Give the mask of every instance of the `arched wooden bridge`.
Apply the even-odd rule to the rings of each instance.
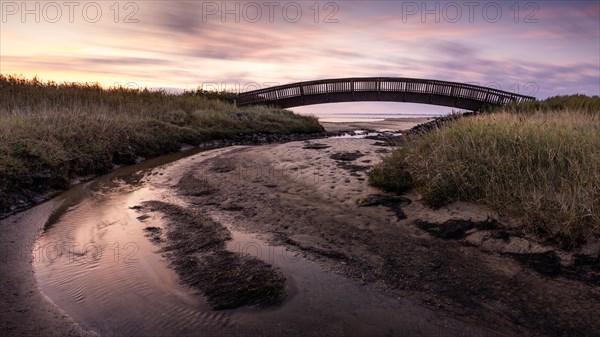
[[[488,107],[500,106],[515,102],[534,101],[535,97],[521,95],[492,88],[462,83],[423,79],[384,77],[376,77],[372,78],[356,78],[328,79],[295,83],[272,87],[241,93],[237,97],[238,106],[261,105],[276,106],[282,108],[287,108],[306,105],[342,102],[367,101],[386,101],[419,103],[446,106],[475,111]]]

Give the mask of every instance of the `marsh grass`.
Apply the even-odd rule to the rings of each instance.
[[[370,181],[373,185],[401,193],[414,188],[422,194],[425,201],[435,208],[458,200],[476,202],[490,206],[502,213],[522,219],[526,228],[565,247],[572,247],[582,242],[590,235],[600,235],[600,112],[579,107],[573,109],[566,106],[555,111],[518,108],[513,107],[499,112],[466,117],[426,134],[408,140],[370,173]]]
[[[585,95],[577,94],[575,95],[562,95],[550,97],[544,100],[539,100],[518,104],[511,105],[500,109],[504,111],[516,113],[551,112],[562,111],[566,110],[577,111],[581,113],[594,114],[600,113],[600,96],[594,96],[590,97]]]
[[[288,111],[264,107],[238,108],[229,102],[231,97],[226,95],[191,92],[182,94],[121,88],[105,89],[95,84],[43,82],[37,79],[30,80],[15,76],[0,75],[0,211],[5,210],[12,202],[5,197],[9,194],[25,190],[39,192],[52,188],[65,189],[74,176],[104,173],[112,169],[114,164],[131,164],[139,157],[149,157],[179,150],[183,143],[196,145],[205,141],[255,133],[281,134],[321,132],[322,128],[316,118],[299,116]]]

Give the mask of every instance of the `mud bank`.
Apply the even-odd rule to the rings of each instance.
[[[600,334],[600,323],[595,319],[600,309],[600,292],[598,288],[598,243],[592,243],[580,252],[566,253],[536,242],[514,228],[511,220],[472,204],[456,203],[435,211],[423,206],[418,195],[393,196],[368,186],[366,175],[371,166],[390,150],[389,144],[378,140],[331,138],[252,147],[230,148],[195,162],[193,158],[186,159],[185,171],[164,170],[164,178],[175,192],[187,200],[189,209],[148,203],[169,221],[186,214],[193,218],[204,219],[210,214],[245,232],[254,233],[274,245],[281,245],[356,283],[359,290],[354,296],[378,289],[397,300],[397,312],[407,320],[405,326],[415,326],[415,332],[448,336],[594,336]],[[59,201],[50,201],[35,208],[0,221],[1,239],[0,272],[2,276],[1,300],[9,305],[1,314],[1,333],[12,336],[79,336],[87,333],[39,290],[31,265],[31,251],[45,223],[38,221],[38,214],[50,212],[59,205]],[[209,252],[178,247],[182,259],[194,255],[193,271],[201,264],[213,264],[216,276],[231,280],[224,265],[236,265],[229,254],[219,255],[221,244],[215,243]],[[354,317],[336,317],[353,329],[341,331],[336,324],[313,335],[373,335],[377,326],[359,326]],[[168,243],[168,231],[148,226],[147,237],[158,245]],[[268,297],[233,304],[244,305],[277,303]],[[227,232],[217,225],[213,236],[226,241]],[[211,292],[206,282],[200,289],[209,298]],[[260,269],[273,277],[278,275],[270,267]],[[307,332],[306,327],[297,324],[297,336]],[[409,310],[402,303],[407,301],[420,305]],[[322,317],[335,317],[323,307]],[[374,311],[383,318],[391,310]],[[270,283],[263,280],[256,283],[260,287]],[[198,260],[198,252],[210,257]],[[187,267],[178,273],[185,278]],[[268,317],[268,310],[259,317]]]
[[[200,187],[187,190],[190,203],[206,212],[215,212],[231,219],[231,223],[253,233],[259,233],[275,244],[283,244],[343,275],[384,290],[400,298],[410,298],[455,318],[499,335],[552,336],[592,336],[600,334],[600,322],[595,318],[600,309],[600,294],[597,264],[582,264],[598,258],[595,246],[588,247],[590,254],[563,252],[538,242],[517,230],[512,219],[506,219],[485,208],[466,203],[455,203],[437,210],[428,209],[414,193],[401,197],[384,194],[368,185],[366,172],[390,149],[376,140],[339,138],[237,149],[209,160],[187,173],[203,181]]]
[[[277,268],[256,258],[225,250],[225,242],[231,239],[231,233],[222,224],[218,223],[202,212],[159,201],[146,201],[140,211],[144,213],[140,218],[147,217],[148,213],[159,212],[165,215],[168,220],[167,232],[163,240],[157,227],[147,227],[146,229],[151,235],[151,240],[162,246],[161,252],[167,255],[171,265],[177,272],[182,282],[201,291],[208,300],[214,310],[232,309],[244,306],[267,306],[280,303],[286,294],[286,278]],[[189,183],[189,188],[196,186],[200,195],[207,195],[202,183],[187,176],[181,179]]]
[[[0,220],[9,216],[23,211],[59,195],[70,187],[86,181],[90,181],[99,175],[107,173],[123,165],[130,165],[143,162],[147,159],[142,157],[134,158],[133,157],[126,160],[118,161],[91,175],[78,177],[68,181],[65,180],[62,184],[51,183],[51,178],[48,174],[44,173],[37,177],[31,177],[39,185],[37,189],[13,191],[4,195],[0,203]],[[275,143],[282,143],[286,142],[327,137],[330,133],[323,131],[323,132],[299,134],[269,134],[265,133],[243,134],[236,135],[228,138],[206,141],[200,144],[195,148],[198,150],[209,149],[237,145],[253,145]],[[164,154],[173,153],[174,149],[170,146],[160,150],[157,154]],[[188,144],[181,144],[181,151],[186,152],[194,148]]]

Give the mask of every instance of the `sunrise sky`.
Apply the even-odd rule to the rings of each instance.
[[[544,98],[552,95],[577,93],[600,95],[600,5],[598,1],[345,1],[195,1],[185,2],[163,1],[2,1],[0,5],[0,73],[40,77],[44,80],[98,82],[106,87],[116,84],[153,88],[193,89],[197,87],[239,90],[314,79],[367,76],[390,76],[425,78],[473,83]],[[406,105],[391,103],[376,105],[384,111],[408,110]],[[441,110],[422,105],[423,111]],[[331,109],[331,105],[312,109]]]

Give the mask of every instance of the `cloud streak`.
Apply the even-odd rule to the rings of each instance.
[[[299,2],[303,14],[295,23],[293,2],[278,2],[271,22],[266,4],[260,1],[263,16],[255,22],[250,1],[239,2],[239,8],[249,7],[248,13],[240,13],[238,23],[232,13],[222,19],[220,13],[207,15],[206,10],[221,6],[221,2],[188,2],[139,2],[138,23],[127,24],[107,19],[95,24],[78,21],[71,23],[62,21],[55,24],[10,21],[3,23],[0,32],[0,71],[57,80],[87,79],[109,85],[117,81],[135,82],[145,86],[190,88],[205,83],[288,82],[321,78],[360,76],[396,76],[430,78],[463,82],[497,83],[505,90],[520,90],[531,81],[537,84],[539,97],[576,92],[600,95],[600,26],[600,4],[587,1],[495,2],[502,7],[502,15],[496,22],[478,9],[488,6],[492,15],[492,2],[482,2],[471,18],[464,15],[455,23],[451,12],[423,15],[406,6],[414,2],[418,10],[435,8],[435,4],[422,2],[362,1],[335,1],[336,7],[328,7],[326,2]],[[327,18],[334,18],[338,23],[325,23]],[[528,17],[536,20],[532,23],[522,22]],[[287,5],[290,13],[282,14]],[[533,2],[537,7],[526,7]]]

